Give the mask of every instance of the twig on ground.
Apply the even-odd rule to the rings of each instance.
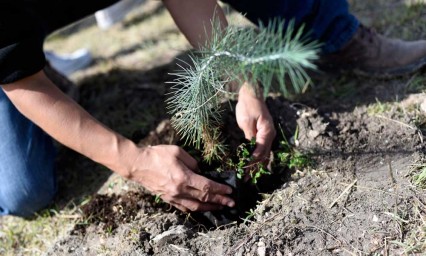
[[[347,253],[353,256],[357,256],[357,254],[348,250],[349,249],[343,248],[341,249],[343,250]]]
[[[219,226],[215,229],[218,230],[221,228],[222,228],[238,224],[238,222],[237,221],[233,221],[233,222]]]
[[[343,195],[350,191],[351,188],[356,184],[357,180],[356,178],[355,181],[348,185],[342,192],[328,207],[330,210],[338,201]]]
[[[190,253],[189,254],[189,249],[178,246],[173,244],[169,244],[170,247],[180,252],[183,252],[189,255],[193,255]]]
[[[384,256],[388,256],[389,255],[388,240],[389,239],[391,239],[391,237],[385,237],[384,240]]]
[[[393,174],[393,170],[391,165],[391,161],[389,159],[388,161],[388,167],[389,173],[391,180],[394,185],[396,184],[396,181]]]
[[[397,195],[397,194],[389,192],[379,189],[369,187],[365,186],[353,185],[354,187],[358,188],[371,190],[381,192],[385,194],[396,196],[401,197]],[[341,183],[339,184],[348,185],[347,183],[346,183]]]
[[[64,214],[62,215],[56,215],[60,218],[69,219],[78,219],[83,217],[79,214],[70,214],[72,215],[68,214],[69,215]]]
[[[211,237],[211,236],[201,232],[198,232],[197,234],[211,240],[220,240],[224,238],[222,236],[218,237]]]
[[[393,119],[387,117],[382,115],[377,114],[374,116],[376,116],[383,119],[397,123],[403,126],[413,130],[417,130],[417,128],[412,126],[400,121]]]
[[[414,126],[409,125],[400,121],[386,117],[382,115],[376,114],[375,116],[383,119],[397,123],[403,126],[413,130],[417,132],[418,135],[421,142],[422,144],[423,142],[423,135],[421,131],[421,130]]]
[[[383,212],[383,214],[387,215],[400,222],[408,224],[410,222],[406,220],[397,215],[397,214],[389,212]]]

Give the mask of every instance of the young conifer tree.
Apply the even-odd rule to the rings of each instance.
[[[292,21],[286,26],[285,21],[272,21],[266,26],[262,25],[258,28],[249,27],[241,28],[229,26],[224,30],[220,28],[220,24],[214,23],[211,39],[196,55],[191,56],[192,64],[184,67],[180,65],[181,71],[174,74],[177,78],[173,81],[172,94],[168,101],[168,107],[173,116],[172,123],[174,127],[187,144],[193,144],[198,149],[202,149],[206,160],[222,157],[226,151],[226,147],[221,139],[220,128],[222,124],[220,107],[220,103],[231,93],[228,89],[228,83],[235,82],[241,85],[245,82],[252,86],[261,85],[265,96],[273,89],[272,85],[275,80],[279,86],[277,90],[287,97],[291,92],[298,93],[311,81],[304,69],[315,69],[313,62],[317,59],[319,44],[304,36],[303,27],[295,31]],[[291,82],[291,87],[287,87],[286,80]]]

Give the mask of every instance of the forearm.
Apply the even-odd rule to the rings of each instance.
[[[101,164],[102,164],[124,176],[127,176],[133,163],[130,162],[131,156],[135,154],[136,150],[136,146],[130,141],[102,125],[94,118],[77,104],[61,92],[41,71],[35,75],[24,79],[12,84],[1,86],[7,95],[20,112],[40,127],[55,139],[61,143]]]
[[[209,42],[212,31],[212,21],[218,22],[222,28],[225,28],[228,24],[222,9],[218,4],[216,0],[162,0],[172,16],[176,24],[191,44],[191,45],[197,49]]]

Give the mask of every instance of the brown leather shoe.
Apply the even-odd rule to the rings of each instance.
[[[321,69],[327,72],[333,70],[348,71],[357,74],[382,78],[388,78],[412,73],[426,66],[426,40],[412,41],[404,41],[397,39],[392,39],[384,37],[373,30],[362,25],[361,24],[353,38],[339,51],[335,53],[322,56],[318,64]]]

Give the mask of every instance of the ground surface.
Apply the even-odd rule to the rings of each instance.
[[[265,194],[253,211],[242,217],[246,221],[208,230],[192,216],[181,214],[156,200],[135,184],[124,180],[81,156],[61,147],[57,161],[60,190],[55,204],[30,221],[6,216],[0,220],[0,254],[13,255],[37,254],[58,255],[338,255],[421,255],[426,253],[426,190],[415,184],[415,176],[425,167],[423,133],[426,117],[421,105],[426,87],[426,75],[424,71],[413,75],[390,80],[377,80],[344,75],[322,77],[304,94],[288,100],[277,95],[272,95],[266,100],[275,122],[298,150],[308,153],[315,162],[310,168],[288,171],[293,176],[283,175],[278,189]],[[106,32],[100,31],[89,22],[67,37],[59,33],[49,40],[47,47],[62,52],[68,52],[81,47],[89,47],[97,59],[91,67],[75,74],[72,78],[79,86],[81,105],[107,125],[142,145],[166,143],[171,144],[177,141],[176,133],[170,128],[164,102],[169,87],[164,83],[172,78],[167,74],[176,69],[176,58],[185,58],[188,46],[159,2],[153,1],[136,10],[120,25]],[[376,28],[383,34],[407,39],[426,38],[426,6],[422,1],[410,6],[408,1],[351,1],[353,10],[363,23]],[[230,135],[240,137],[240,132],[227,128]]]

